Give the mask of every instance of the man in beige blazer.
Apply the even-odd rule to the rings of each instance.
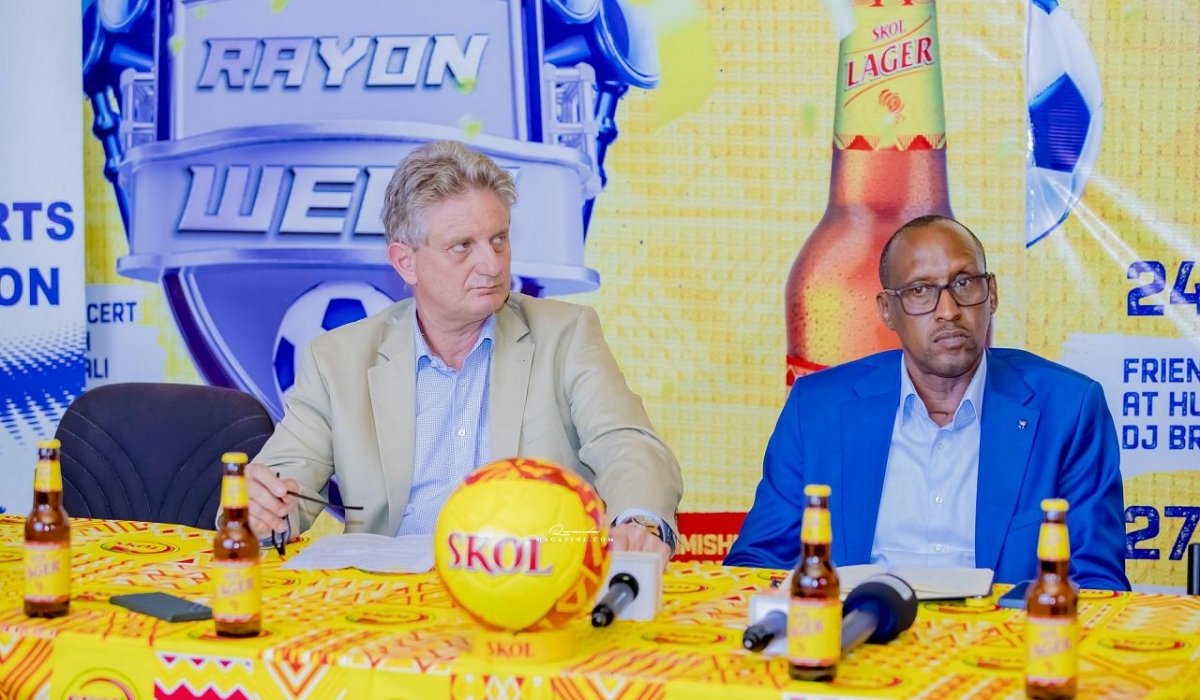
[[[675,513],[682,495],[682,479],[676,458],[655,433],[639,397],[629,389],[602,335],[599,320],[592,308],[510,293],[509,211],[516,195],[511,176],[486,157],[454,142],[438,142],[415,151],[400,164],[388,188],[384,214],[389,260],[413,290],[413,297],[371,317],[319,336],[304,351],[282,422],[247,470],[252,528],[260,538],[281,531],[301,532],[310,527],[322,506],[287,495],[288,489],[315,498],[335,473],[344,502],[364,509],[347,513],[346,531],[392,535],[428,532],[452,486],[484,462],[515,456],[544,458],[574,470],[595,486],[615,524],[612,533],[615,548],[670,553],[674,546]]]

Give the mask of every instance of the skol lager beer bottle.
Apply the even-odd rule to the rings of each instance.
[[[1061,700],[1075,697],[1078,669],[1077,595],[1069,577],[1070,546],[1066,521],[1067,501],[1060,499],[1046,499],[1042,504],[1044,515],[1038,546],[1039,573],[1027,592],[1026,602],[1027,618],[1025,636],[1027,651],[1026,676],[1026,695],[1037,700]]]
[[[835,678],[840,655],[842,609],[839,578],[831,558],[832,533],[828,499],[832,489],[825,485],[808,485],[804,491],[807,504],[803,517],[801,533],[801,556],[793,574],[788,617],[788,643],[789,673],[792,679],[812,681],[829,681]]]
[[[855,29],[841,41],[836,96],[830,191],[826,212],[792,264],[785,291],[789,388],[798,376],[899,345],[897,337],[879,321],[874,299],[878,290],[878,262],[885,242],[901,225],[921,215],[938,214],[952,217],[948,191],[944,109],[935,4],[933,0],[852,0]]]
[[[261,589],[259,543],[249,526],[248,492],[244,470],[248,457],[243,453],[226,453],[222,457],[224,475],[221,496],[223,520],[215,536],[212,565],[213,592],[212,611],[216,633],[223,636],[242,637],[257,635],[261,629]]]
[[[31,617],[57,617],[67,614],[69,607],[71,576],[70,524],[62,503],[62,483],[58,440],[38,441],[38,459],[34,480],[33,508],[25,523],[25,576],[24,613]]]

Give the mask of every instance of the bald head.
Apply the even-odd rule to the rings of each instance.
[[[911,231],[933,227],[944,227],[958,230],[969,237],[972,244],[979,254],[982,270],[986,271],[986,255],[982,244],[972,231],[959,222],[951,218],[939,215],[925,215],[914,219],[901,226],[889,239],[885,245],[881,254],[879,266],[879,276],[882,287],[886,289],[891,289],[895,283],[891,275],[892,260],[895,244],[906,236]]]

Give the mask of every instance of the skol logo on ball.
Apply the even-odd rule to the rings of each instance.
[[[489,574],[511,574],[548,575],[553,573],[553,565],[541,562],[540,549],[544,538],[534,537],[519,538],[508,536],[496,537],[460,532],[450,532],[445,541],[450,553],[449,568],[477,571]]]
[[[540,460],[512,459],[492,463],[475,471],[451,494],[438,517],[434,533],[435,568],[457,607],[488,628],[517,631],[553,628],[589,611],[607,569],[609,541],[602,519],[603,505],[594,491],[581,477],[566,469]],[[596,534],[588,537],[549,537],[556,530]]]
[[[161,283],[189,352],[207,382],[248,390],[279,417],[305,343],[319,333],[379,311],[409,292],[386,261],[380,217],[384,191],[394,167],[409,151],[436,139],[458,139],[489,155],[515,176],[520,198],[512,217],[513,288],[535,295],[573,294],[598,288],[599,275],[583,263],[585,231],[603,181],[604,150],[617,136],[616,109],[628,87],[653,88],[659,81],[654,37],[646,15],[627,0],[445,0],[397,5],[376,0],[313,0],[280,4],[262,0],[147,0],[123,3],[83,2],[85,91],[94,111],[93,129],[105,152],[104,174],[112,184],[128,238],[129,254],[118,261],[118,271],[127,277]]]

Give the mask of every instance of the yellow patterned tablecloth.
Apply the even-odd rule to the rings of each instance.
[[[117,593],[159,590],[207,603],[211,533],[172,525],[74,519],[73,597],[70,615],[54,620],[30,620],[21,613],[23,519],[0,516],[0,700],[35,698],[106,700],[381,699],[453,698],[457,699],[776,698],[827,697],[959,699],[1023,697],[1022,659],[1023,614],[986,604],[975,606],[924,603],[914,627],[888,646],[858,648],[842,664],[838,681],[830,685],[791,682],[781,661],[743,652],[739,647],[749,596],[767,590],[783,573],[678,563],[666,574],[664,610],[654,623],[619,623],[605,630],[593,630],[582,621],[579,653],[561,663],[533,665],[482,660],[469,654],[473,627],[458,613],[433,574],[393,576],[348,571],[296,572],[282,570],[276,553],[267,555],[264,573],[265,634],[245,641],[215,638],[211,622],[166,623],[113,606],[106,600]],[[1084,631],[1080,698],[1200,698],[1200,598],[1085,592],[1079,617]]]

